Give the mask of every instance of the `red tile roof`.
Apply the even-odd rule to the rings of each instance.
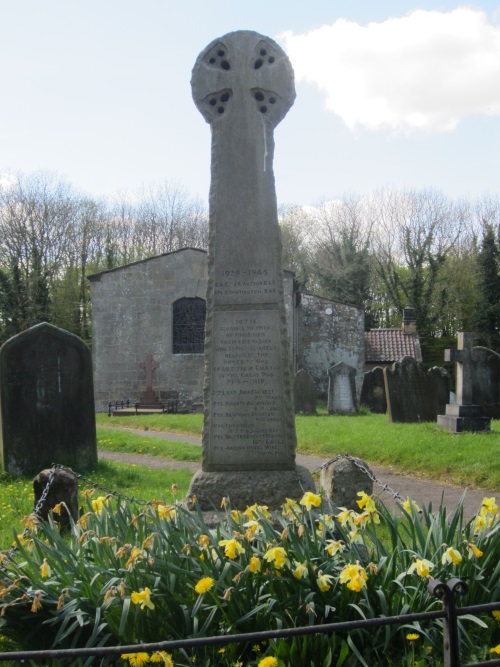
[[[365,332],[365,363],[394,362],[405,356],[409,356],[414,358],[418,361],[422,361],[422,358],[419,339],[417,333],[409,334],[404,334],[401,329],[376,329]]]

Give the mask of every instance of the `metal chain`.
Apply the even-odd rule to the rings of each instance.
[[[320,472],[321,470],[342,459],[345,459],[350,461],[367,476],[372,482],[380,487],[384,491],[392,495],[394,499],[404,502],[405,500],[401,495],[387,484],[380,481],[358,460],[346,453],[338,455],[316,468],[311,472],[314,474]]]

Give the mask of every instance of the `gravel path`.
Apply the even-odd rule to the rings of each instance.
[[[371,471],[381,485],[385,485],[404,498],[408,496],[421,506],[432,503],[433,508],[438,508],[442,498],[445,506],[452,512],[465,491],[464,510],[465,517],[468,519],[478,512],[484,497],[495,495],[492,491],[466,489],[441,482],[437,482],[399,473],[393,470],[375,465],[369,464]],[[201,464],[144,455],[105,451],[99,450],[99,458],[117,461],[154,468],[185,469],[195,472],[201,468]],[[197,445],[201,445],[200,439],[193,436],[153,431],[146,431],[118,428],[142,436],[174,441],[179,441]],[[316,457],[297,455],[296,460],[298,464],[306,467],[311,471],[323,464],[326,460]],[[388,508],[396,508],[396,502],[391,494],[374,484],[374,494],[382,499]],[[106,428],[117,428],[113,427],[106,425]]]

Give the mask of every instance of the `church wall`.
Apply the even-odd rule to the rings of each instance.
[[[124,266],[89,277],[93,313],[92,320],[92,343],[96,408],[99,412],[107,409],[108,402],[129,399],[135,403],[145,388],[145,371],[138,366],[149,352],[160,365],[153,374],[153,391],[163,399],[170,390],[178,391],[180,398],[198,402],[202,401],[203,369],[203,354],[172,354],[172,304],[180,298],[206,297],[207,279],[207,260],[205,251],[184,249],[179,251]]]
[[[356,389],[359,400],[364,372],[364,310],[359,307],[303,293],[297,315],[297,328],[298,348],[297,363],[298,369],[305,368],[313,378],[320,394],[326,395],[328,390],[328,369],[336,363],[343,362],[356,368]]]

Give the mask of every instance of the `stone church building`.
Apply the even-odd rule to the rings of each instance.
[[[110,402],[131,400],[132,404],[139,400],[146,387],[144,361],[149,354],[158,365],[153,374],[153,390],[160,401],[176,396],[186,405],[202,404],[204,365],[203,355],[208,267],[206,251],[190,248],[180,250],[136,262],[89,276],[92,307],[92,345],[96,407],[98,411],[106,411]],[[359,307],[300,292],[292,272],[284,271],[284,291],[293,371],[304,368],[312,375],[320,394],[326,394],[328,385],[328,368],[341,361],[356,368],[356,387],[359,398],[364,372],[364,310]]]

